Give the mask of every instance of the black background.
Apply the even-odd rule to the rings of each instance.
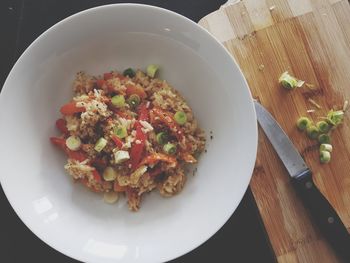
[[[105,4],[120,3],[125,1],[73,0],[74,1],[44,0],[0,0],[0,27],[1,31],[0,50],[0,89],[14,63],[31,42],[37,38],[40,34],[54,24],[70,15],[85,9]],[[248,189],[239,207],[223,228],[218,231],[212,238],[195,250],[173,261],[178,262],[261,262],[267,263],[275,261],[253,198],[250,189]],[[71,263],[76,261],[61,254],[48,246],[40,240],[22,223],[9,204],[1,188],[0,195],[0,262],[64,262]],[[143,3],[163,7],[179,13],[197,22],[205,15],[219,8],[227,0],[155,0],[151,1],[128,1],[135,3]],[[16,174],[15,167],[12,173],[6,176],[17,176],[20,183],[20,177],[25,175]],[[210,206],[207,211],[210,213]]]

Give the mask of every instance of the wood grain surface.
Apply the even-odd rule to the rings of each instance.
[[[332,108],[342,108],[344,101],[350,98],[350,6],[346,0],[244,0],[238,3],[224,6],[217,11],[203,18],[199,23],[219,39],[235,58],[244,73],[252,93],[273,114],[299,150],[313,171],[316,184],[335,208],[348,229],[350,228],[350,123],[349,112],[347,112],[343,125],[332,133],[332,142],[334,149],[331,163],[321,165],[318,156],[318,146],[297,130],[295,124],[299,116],[306,115],[316,122]],[[259,130],[259,149],[254,173],[250,185],[278,261],[282,263],[289,262],[307,263],[340,262],[332,250],[313,224],[291,185],[287,172],[263,132]],[[304,87],[291,91],[285,90],[278,85],[278,77],[286,70],[315,87]],[[323,108],[319,109],[309,102],[310,97]],[[312,108],[315,112],[307,113]]]

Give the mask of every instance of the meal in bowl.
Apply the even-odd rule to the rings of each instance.
[[[109,72],[97,77],[91,76],[83,72],[78,72],[73,84],[74,97],[71,101],[61,107],[62,118],[56,120],[56,126],[61,133],[60,137],[50,137],[51,142],[64,150],[68,157],[65,169],[73,177],[74,181],[80,182],[93,191],[104,193],[104,200],[109,203],[115,203],[121,194],[126,196],[130,210],[135,211],[139,209],[142,195],[157,189],[162,196],[173,196],[181,191],[186,181],[186,171],[187,165],[196,163],[198,157],[205,147],[205,135],[203,130],[199,127],[191,109],[181,95],[165,81],[154,77],[158,68],[154,65],[148,65],[146,73],[128,68],[121,74],[115,71]]]

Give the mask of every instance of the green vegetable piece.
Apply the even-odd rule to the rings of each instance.
[[[148,64],[147,70],[146,68],[147,74],[148,76],[152,78],[154,78],[159,68],[159,66],[154,64],[150,64],[149,66]]]
[[[320,152],[323,151],[325,151],[332,152],[333,148],[331,144],[321,144],[320,147]]]
[[[140,97],[136,94],[131,94],[133,95],[130,95],[129,99],[128,97],[127,103],[133,108],[137,107],[140,103],[141,101]]]
[[[182,111],[177,111],[174,116],[175,121],[180,125],[184,125],[187,121],[187,117],[186,113],[185,113]]]
[[[103,172],[103,177],[105,181],[114,181],[117,177],[118,174],[117,173],[114,169],[113,167],[107,166]]]
[[[320,162],[323,163],[329,163],[331,159],[331,155],[329,151],[321,151],[320,154]]]
[[[330,144],[331,140],[330,136],[327,134],[321,134],[318,136],[318,140],[320,144]]]
[[[81,145],[81,141],[79,137],[77,136],[71,136],[66,139],[66,145],[69,149],[73,151],[77,151],[80,147]]]
[[[163,146],[163,150],[168,154],[175,154],[176,152],[176,145],[175,145],[171,143],[167,143]]]
[[[307,134],[310,139],[317,139],[319,134],[319,132],[318,128],[314,125],[309,125],[311,126],[308,126],[306,130]]]
[[[325,121],[318,121],[316,125],[320,132],[323,133],[327,133],[330,129],[330,125]]]
[[[156,141],[160,144],[165,144],[167,142],[168,138],[168,137],[167,133],[163,132],[161,132],[157,134],[156,137]]]
[[[122,95],[116,95],[112,97],[111,100],[111,101],[113,105],[114,106],[118,108],[120,108],[124,106],[125,106],[125,97]]]
[[[123,74],[124,76],[128,76],[128,77],[132,78],[136,75],[135,71],[131,68],[127,68],[129,69],[124,70]]]
[[[127,135],[127,129],[124,127],[114,127],[113,131],[116,136],[121,139],[127,137],[128,133]]]
[[[344,111],[340,110],[338,111],[334,111],[333,109],[329,111],[327,115],[327,120],[331,125],[335,126],[339,125],[342,121],[344,117]]]
[[[107,140],[104,138],[102,137],[98,139],[96,143],[94,148],[97,152],[101,152],[103,149],[107,144]]]
[[[299,87],[300,87],[306,82],[297,79],[289,74],[287,70],[286,72],[282,73],[282,74],[279,79],[279,82],[284,88],[289,89],[293,89]]]
[[[309,118],[305,117],[300,117],[297,121],[297,125],[298,129],[302,131],[306,129],[307,127],[311,125],[311,120]]]

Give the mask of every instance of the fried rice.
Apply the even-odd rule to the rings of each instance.
[[[106,73],[101,76],[91,76],[83,72],[78,72],[73,83],[74,96],[71,101],[61,107],[62,118],[56,120],[56,126],[62,134],[58,137],[51,137],[51,142],[64,150],[68,157],[67,163],[64,167],[74,180],[83,184],[94,192],[103,193],[106,202],[115,203],[120,195],[126,196],[130,211],[137,211],[140,207],[141,200],[145,193],[157,190],[163,196],[168,197],[178,194],[183,188],[187,179],[186,171],[187,166],[196,163],[199,156],[205,148],[205,135],[203,130],[199,127],[191,109],[181,95],[164,80],[149,76],[145,73],[139,70],[130,74],[121,74],[115,71]]]

